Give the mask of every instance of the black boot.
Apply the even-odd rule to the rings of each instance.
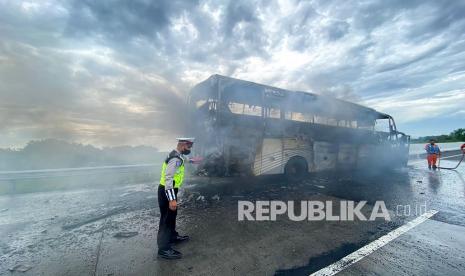
[[[185,235],[177,235],[172,238],[171,237],[170,243],[175,244],[185,241],[188,241],[189,240],[189,236]]]
[[[182,253],[178,251],[171,248],[163,250],[161,249],[158,250],[158,256],[162,258],[169,259],[179,259],[182,257]]]

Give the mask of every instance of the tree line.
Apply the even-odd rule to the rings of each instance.
[[[453,142],[464,142],[465,140],[465,128],[460,128],[453,131],[449,134],[445,134],[436,136],[426,136],[420,137],[416,139],[412,139],[412,143],[416,143],[427,142],[432,139],[436,140],[438,143]]]
[[[51,169],[58,168],[86,167],[95,166],[118,165],[155,163],[159,162],[167,154],[159,152],[157,148],[148,146],[123,146],[98,148],[91,145],[87,145],[76,143],[72,143],[61,140],[50,139],[30,141],[24,148],[18,149],[0,149],[0,171],[17,170]]]

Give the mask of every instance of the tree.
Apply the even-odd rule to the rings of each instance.
[[[100,149],[90,145],[84,145],[76,143],[70,143],[65,141],[53,139],[47,139],[36,141],[30,141],[24,148],[16,150],[4,149],[0,149],[0,170],[23,170],[46,169],[111,165],[121,165],[147,163],[152,163],[157,162],[163,158],[164,154],[158,152],[157,148],[146,146],[139,146],[135,147],[131,146],[111,147]]]
[[[465,141],[465,128],[460,128],[458,129],[453,131],[450,135],[451,136],[457,141]]]

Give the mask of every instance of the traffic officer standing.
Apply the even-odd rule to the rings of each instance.
[[[182,253],[174,249],[170,246],[177,243],[189,240],[188,236],[179,235],[175,228],[176,228],[177,205],[177,199],[178,189],[182,186],[184,175],[184,165],[185,161],[191,161],[184,156],[189,154],[193,145],[194,138],[177,138],[178,142],[176,149],[170,152],[163,164],[161,173],[160,184],[158,188],[158,201],[160,212],[160,217],[159,228],[157,237],[158,251],[158,256],[167,259],[178,259],[182,257]]]

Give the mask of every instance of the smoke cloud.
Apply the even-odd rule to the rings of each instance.
[[[465,52],[463,42],[465,5],[460,1],[383,1],[366,1],[358,3],[285,1],[281,2],[253,1],[109,1],[0,1],[0,147],[16,147],[25,145],[30,139],[57,138],[103,146],[147,144],[168,150],[176,135],[187,135],[183,124],[184,106],[189,88],[215,73],[289,89],[327,94],[369,105],[397,117],[400,128],[413,135],[444,133],[459,127],[464,118],[461,111],[465,101],[463,90]],[[435,130],[422,127],[434,117]],[[438,107],[427,113],[425,106]]]

